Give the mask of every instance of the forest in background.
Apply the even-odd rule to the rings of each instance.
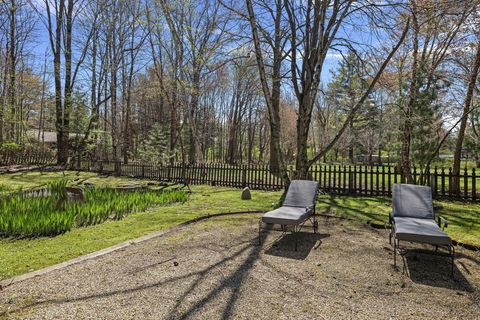
[[[120,161],[142,161],[150,163],[186,163],[219,162],[231,164],[268,164],[272,172],[282,174],[288,165],[295,164],[298,176],[305,176],[312,165],[319,162],[366,163],[396,163],[409,182],[411,167],[427,168],[446,156],[456,174],[468,159],[480,166],[480,120],[478,75],[480,66],[479,1],[425,0],[393,1],[311,0],[181,0],[0,0],[0,143],[2,151],[28,150],[54,152],[60,165],[75,157]]]

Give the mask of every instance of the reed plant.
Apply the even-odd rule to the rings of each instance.
[[[160,205],[168,205],[173,203],[187,201],[188,194],[182,191],[157,191],[153,190],[131,191],[125,191],[109,188],[85,189],[83,201],[74,201],[69,199],[66,188],[67,180],[60,180],[48,184],[46,196],[34,197],[20,193],[0,199],[0,237],[7,238],[18,238],[48,236],[53,236],[64,233],[75,227],[80,227],[98,224],[110,219],[117,220],[123,219],[128,213],[143,211],[150,207]]]

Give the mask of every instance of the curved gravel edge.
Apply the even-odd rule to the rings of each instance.
[[[229,215],[250,214],[257,214],[266,212],[264,211],[243,211],[241,212],[226,212],[215,214],[207,214],[173,226],[167,229],[151,233],[141,237],[125,241],[115,245],[84,255],[50,266],[34,271],[23,274],[12,278],[6,279],[0,281],[0,290],[14,284],[39,276],[43,275],[52,271],[59,270],[72,265],[88,260],[94,259],[101,256],[126,248],[126,247],[160,237],[182,228],[191,224],[197,223],[210,218]]]

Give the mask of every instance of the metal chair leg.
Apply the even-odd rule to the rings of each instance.
[[[259,222],[259,227],[258,240],[258,244],[261,245],[261,235],[262,223],[262,219],[260,219]]]
[[[296,226],[294,226],[293,233],[295,240],[295,251],[297,251],[298,245],[298,233],[296,229]]]
[[[396,259],[397,247],[396,239],[392,239],[395,241],[393,241],[394,245],[394,265],[395,269],[397,267],[396,263]]]
[[[454,263],[455,253],[455,249],[453,245],[450,246],[451,262],[451,273],[453,279],[454,276]]]

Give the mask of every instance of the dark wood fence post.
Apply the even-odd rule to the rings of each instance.
[[[448,191],[448,196],[451,197],[452,197],[452,186],[453,178],[452,180],[453,175],[452,173],[452,169],[450,166],[448,174],[448,184],[449,182]],[[459,185],[457,182],[457,187],[458,187],[459,187]],[[454,179],[457,180],[458,182],[458,179]],[[458,188],[457,188],[457,189],[458,192]]]
[[[475,168],[472,168],[472,200],[475,201],[476,201],[477,198],[476,193],[476,173]]]
[[[242,165],[242,188],[248,187],[247,186],[247,169],[246,165]]]
[[[114,162],[114,171],[115,175],[120,176],[121,174],[121,165],[120,160],[119,162],[118,160]]]
[[[382,175],[381,184],[381,195],[384,196],[385,196],[385,167],[386,166],[382,165],[382,169],[381,171]]]
[[[357,168],[355,164],[354,164],[353,168],[352,183],[352,193],[355,194],[357,193]]]
[[[445,171],[444,167],[442,167],[441,172],[441,195],[444,196],[445,196]]]
[[[390,164],[388,164],[387,177],[388,184],[387,188],[388,196],[391,196],[392,188],[392,182],[391,177],[392,171],[391,173],[391,168]],[[394,171],[395,173],[395,168]]]

